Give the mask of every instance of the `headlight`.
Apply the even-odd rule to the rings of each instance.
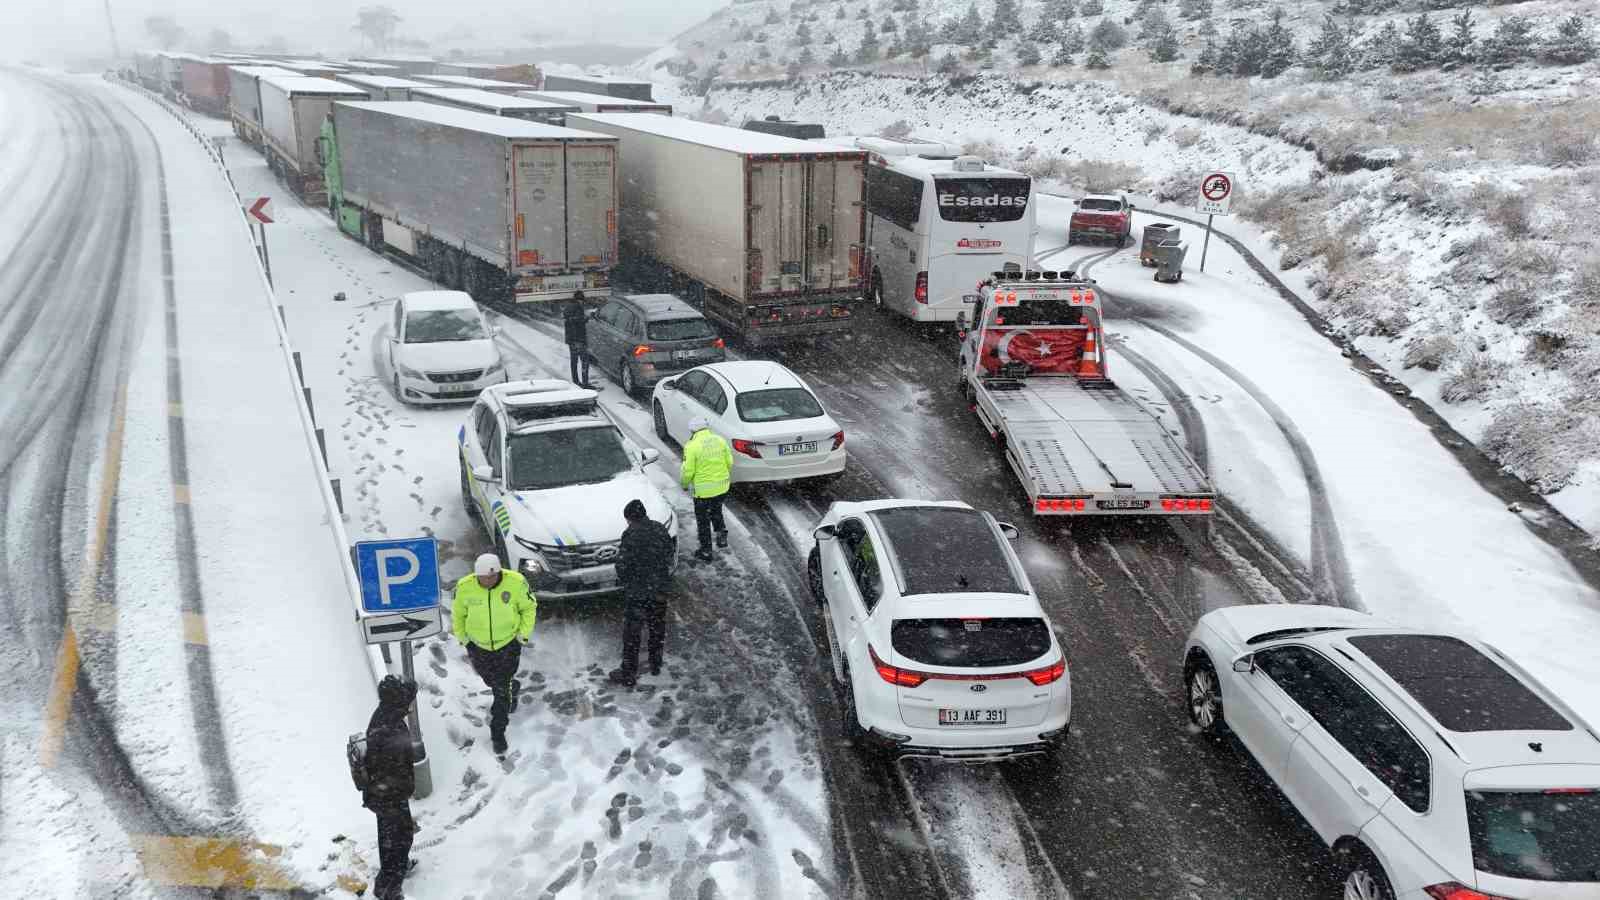
[[[532,556],[523,560],[521,567],[524,572],[529,574],[536,575],[543,573],[545,571],[545,567],[541,559],[536,556]]]
[[[424,375],[418,371],[396,361],[395,366],[396,373],[402,376],[413,379],[424,379]]]
[[[540,551],[536,545],[514,534],[512,538],[530,554],[521,564],[521,569],[525,572],[532,574],[537,574],[547,571],[547,567],[544,562]]]
[[[503,362],[498,360],[483,370],[483,376],[492,375],[500,372],[504,369]]]

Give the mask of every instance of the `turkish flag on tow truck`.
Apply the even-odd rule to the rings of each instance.
[[[1013,330],[990,330],[985,333],[981,364],[988,373],[998,373],[1006,362],[1024,362],[1034,373],[1075,375],[1088,331],[1082,327],[1043,327]]]

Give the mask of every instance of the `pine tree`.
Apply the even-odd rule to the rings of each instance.
[[[1108,16],[1100,20],[1089,34],[1089,40],[1091,48],[1098,46],[1104,47],[1109,51],[1121,50],[1127,43],[1127,36],[1125,30]]]
[[[1274,78],[1286,71],[1295,64],[1298,56],[1298,50],[1292,31],[1283,24],[1283,9],[1274,7],[1271,23],[1264,36],[1263,55],[1260,70],[1261,77]]]
[[[781,19],[776,9],[774,8],[768,10],[767,14],[764,20],[764,24],[769,25],[775,25],[780,23]]]
[[[1045,16],[1060,24],[1077,17],[1079,12],[1076,0],[1053,0],[1053,2],[1045,8]]]
[[[1021,32],[1023,27],[1015,0],[995,0],[995,6],[989,27],[994,31],[1001,34],[1017,34]]]
[[[948,75],[957,74],[960,70],[960,63],[956,56],[951,52],[947,50],[945,54],[941,57],[936,65],[936,70],[939,74]]]
[[[1402,42],[1396,51],[1395,58],[1391,65],[1392,70],[1398,72],[1410,72],[1433,66],[1438,62],[1443,53],[1442,37],[1438,28],[1428,17],[1426,13],[1420,13],[1407,20]]]
[[[715,58],[719,61],[725,61],[729,58],[726,49],[719,49]]]
[[[1443,61],[1446,65],[1470,65],[1476,58],[1476,43],[1470,9],[1464,8],[1451,19],[1451,30],[1449,36],[1444,40]]]
[[[898,25],[891,16],[885,15],[878,29],[884,33],[893,33],[898,31]]]
[[[1319,76],[1328,79],[1336,79],[1347,75],[1353,70],[1355,62],[1354,54],[1353,25],[1342,27],[1332,13],[1326,13],[1318,36],[1308,47],[1306,53],[1309,61]]]
[[[855,58],[858,63],[868,63],[877,60],[881,50],[881,46],[875,29],[869,19],[865,25],[862,39],[856,51]]]
[[[1246,78],[1260,75],[1267,56],[1267,46],[1265,34],[1259,27],[1242,19],[1234,19],[1232,25],[1232,30],[1219,48],[1217,72]]]
[[[1073,55],[1081,51],[1086,41],[1084,30],[1078,22],[1070,22],[1061,30],[1060,43],[1068,55]]]
[[[827,64],[830,68],[837,69],[841,69],[848,65],[850,61],[841,44],[835,44],[833,49],[828,57]]]
[[[1139,34],[1139,42],[1148,47],[1152,45],[1167,34],[1173,31],[1173,27],[1162,10],[1158,7],[1151,7],[1150,11],[1145,15],[1142,21]]]
[[[1364,68],[1373,68],[1388,67],[1392,65],[1404,40],[1402,33],[1394,20],[1388,20],[1379,31],[1363,43],[1361,62]]]
[[[1218,49],[1214,40],[1208,38],[1200,53],[1190,67],[1191,74],[1198,75],[1209,75],[1216,74],[1218,69]]]
[[[1164,63],[1175,61],[1181,57],[1181,49],[1176,31],[1169,25],[1154,41],[1150,46],[1149,52],[1151,61]]]
[[[1039,16],[1034,25],[1028,32],[1027,39],[1043,44],[1050,44],[1055,42],[1058,36],[1058,23],[1049,14],[1047,9]]]
[[[1042,60],[1042,56],[1037,46],[1032,42],[1024,40],[1019,45],[1015,53],[1015,60],[1019,66],[1038,66]]]
[[[1502,68],[1533,57],[1537,42],[1531,21],[1519,16],[1509,16],[1500,20],[1491,40],[1486,42],[1480,53],[1480,60],[1496,68]]]
[[[1137,21],[1142,21],[1154,11],[1157,9],[1156,0],[1140,0],[1133,14],[1133,18]]]
[[[1080,14],[1084,17],[1099,16],[1104,14],[1104,7],[1103,0],[1085,0],[1079,10]]]
[[[907,52],[915,59],[921,59],[927,56],[931,51],[932,36],[927,25],[913,13],[908,13],[903,30],[903,44]]]
[[[1179,17],[1185,20],[1203,19],[1209,17],[1212,13],[1212,0],[1180,0]]]
[[[1061,68],[1065,68],[1070,67],[1073,63],[1073,50],[1069,49],[1065,43],[1057,44],[1056,48],[1049,61],[1051,66]]]
[[[937,33],[938,42],[944,44],[956,44],[961,43],[961,26],[958,20],[953,17],[942,20]]]
[[[756,58],[763,61],[771,60],[771,53],[770,48],[763,44],[764,45],[759,46],[756,53]]]
[[[1099,44],[1092,44],[1084,63],[1085,68],[1093,70],[1102,70],[1110,68],[1110,63],[1105,48]]]
[[[858,18],[863,21],[870,21],[871,16],[870,9],[870,5],[864,5],[858,14]]]
[[[974,2],[962,17],[958,25],[957,39],[954,43],[959,43],[970,47],[978,44],[984,36],[984,23]]]
[[[816,62],[815,54],[810,46],[805,46],[801,51],[797,58],[797,62],[804,67],[808,67],[813,66]]]
[[[808,46],[812,43],[813,37],[810,27],[806,22],[802,21],[797,27],[794,36],[793,43],[798,46],[804,47]]]
[[[1549,62],[1562,65],[1574,65],[1594,59],[1596,55],[1596,43],[1586,20],[1575,14],[1557,24],[1556,31],[1543,41],[1540,50],[1541,57]]]

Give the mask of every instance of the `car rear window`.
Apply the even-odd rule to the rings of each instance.
[[[990,178],[952,177],[935,179],[938,209],[944,221],[981,223],[1017,221],[1025,216],[1032,182],[1027,178]]]
[[[1600,882],[1600,792],[1585,790],[1575,792],[1471,791],[1466,792],[1467,815],[1475,869],[1507,878],[1564,882]]]
[[[660,341],[677,341],[714,338],[715,332],[705,318],[690,318],[659,320],[647,322],[648,339]]]
[[[891,642],[896,653],[909,660],[922,664],[950,667],[997,667],[1021,665],[1038,659],[1050,650],[1049,628],[1041,618],[941,618],[937,619],[896,619],[891,628]]]
[[[886,541],[904,584],[904,595],[948,593],[1025,593],[1013,571],[1001,540],[982,513],[975,510],[952,507],[921,506],[884,509],[871,513]]]
[[[1382,634],[1352,637],[1348,641],[1380,667],[1446,729],[1458,732],[1530,730],[1539,731],[1569,731],[1574,726],[1513,674],[1469,644],[1457,638],[1438,635]]]
[[[1079,203],[1079,210],[1093,212],[1118,212],[1122,208],[1117,200],[1094,198],[1086,198]]]
[[[741,420],[752,423],[761,423],[820,417],[824,415],[822,408],[810,392],[802,388],[776,388],[737,394],[737,407]]]

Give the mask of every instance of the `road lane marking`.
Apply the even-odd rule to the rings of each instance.
[[[283,852],[281,847],[253,842],[201,837],[179,837],[130,834],[131,843],[146,876],[153,883],[167,887],[236,888],[259,890],[292,891],[299,887],[276,862]]]
[[[183,630],[185,643],[190,645],[205,646],[209,644],[204,615],[198,613],[185,611],[183,615]]]
[[[177,483],[173,483],[173,489],[174,501],[179,504],[187,506],[191,504],[191,498],[189,486],[185,484]]]

